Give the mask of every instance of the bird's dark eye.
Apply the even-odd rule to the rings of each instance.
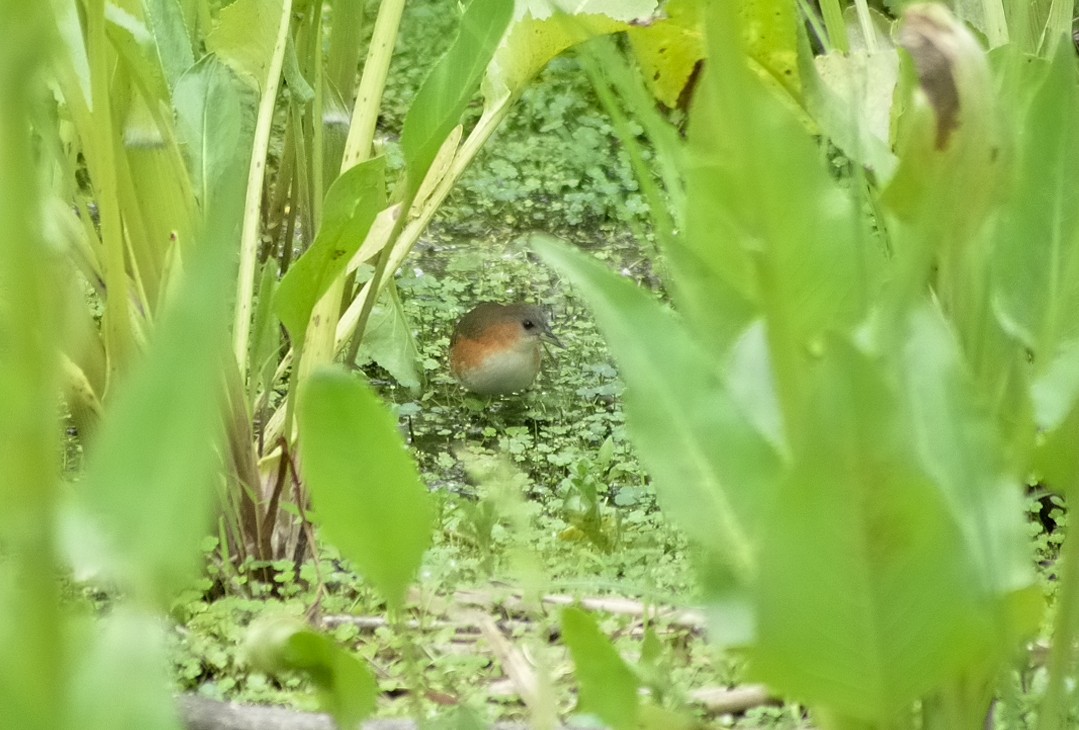
[[[530,330],[535,327],[535,323],[530,319],[526,319],[521,322],[523,326],[526,330]]]

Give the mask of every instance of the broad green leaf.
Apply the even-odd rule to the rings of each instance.
[[[322,708],[332,716],[339,728],[353,728],[375,711],[377,685],[374,677],[364,662],[323,635],[312,630],[303,622],[291,617],[275,617],[260,621],[250,628],[246,641],[246,652],[253,665],[259,670],[273,675],[294,671],[305,673],[317,687]]]
[[[361,358],[375,362],[384,369],[401,385],[411,390],[419,390],[421,383],[421,373],[418,367],[419,352],[407,320],[395,285],[391,281],[373,309],[359,351]]]
[[[42,216],[46,209],[38,175],[18,175],[0,176],[0,222],[7,234],[0,237],[3,264],[0,268],[0,400],[5,414],[0,419],[0,437],[4,475],[0,480],[0,499],[5,506],[0,512],[0,544],[48,528],[38,522],[48,516],[56,485],[57,415],[52,409],[60,382],[60,362],[56,350],[58,333],[63,327],[61,314],[67,287],[56,290],[67,270],[56,265],[47,241],[42,228]],[[47,11],[11,8],[14,16],[31,25],[25,38],[19,32],[0,46],[0,59],[9,72],[0,74],[0,105],[9,110],[0,130],[0,167],[29,174],[36,165],[31,151],[32,85],[26,74],[44,67],[50,57],[43,43],[50,20]]]
[[[788,451],[782,411],[775,385],[767,329],[763,321],[758,320],[748,327],[730,349],[725,369],[726,381],[731,397],[759,433],[779,452],[786,456]]]
[[[50,155],[38,152],[41,139],[32,133],[33,109],[40,109],[41,81],[52,59],[53,21],[47,3],[7,3],[4,8],[5,38],[0,44],[0,170],[8,171],[0,177],[0,305],[0,432],[0,551],[0,657],[0,705],[3,725],[31,730],[50,730],[60,727],[68,666],[60,608],[57,567],[51,532],[57,494],[61,429],[56,398],[60,382],[59,356],[66,273],[57,268],[42,226],[44,207],[38,167]]]
[[[737,5],[744,48],[750,59],[764,70],[774,83],[782,87],[795,99],[799,99],[801,94],[797,57],[797,25],[799,21],[797,6],[788,0],[738,0]]]
[[[323,78],[323,140],[324,148],[323,163],[324,167],[323,180],[327,188],[340,174],[341,162],[346,144],[350,122],[350,112],[340,92],[330,81],[330,77],[326,74]]]
[[[221,9],[216,27],[206,36],[206,48],[260,91],[266,89],[267,77],[284,7],[282,0],[237,0]]]
[[[947,4],[954,9],[957,17],[981,33],[988,41],[991,48],[1007,43],[1009,36],[1009,30],[1005,15],[1004,0],[954,0]],[[1018,14],[1022,5],[1033,7],[1040,3],[1009,3],[1012,14]]]
[[[170,86],[174,88],[181,76],[189,70],[195,63],[189,31],[186,27],[182,9],[178,0],[146,0],[143,4],[146,15],[146,22],[154,41],[161,67]]]
[[[195,573],[199,544],[209,525],[222,434],[220,364],[227,351],[227,292],[231,274],[228,249],[242,205],[242,188],[234,184],[232,194],[217,201],[202,235],[203,240],[183,282],[151,338],[146,358],[117,389],[88,459],[86,473],[77,493],[83,512],[98,524],[111,551],[110,572],[135,594],[164,602]]]
[[[407,587],[415,575],[430,541],[434,513],[431,499],[397,433],[394,420],[368,387],[352,376],[334,368],[317,371],[301,389],[298,408],[299,442],[302,455],[301,469],[309,487],[325,536],[356,564],[357,568],[382,594],[392,609],[401,608]]]
[[[872,278],[864,275],[880,268],[880,256],[864,232],[864,224],[850,193],[840,188],[826,171],[819,146],[786,105],[746,68],[733,7],[713,3],[706,14],[710,60],[698,84],[689,124],[689,150],[686,167],[687,210],[685,244],[671,251],[675,297],[698,336],[716,352],[724,353],[738,333],[762,312],[766,315],[771,335],[787,342],[782,352],[772,353],[778,373],[790,373],[798,354],[825,331],[852,324],[863,316]]]
[[[332,4],[332,13],[326,57],[326,83],[337,91],[342,100],[341,105],[344,110],[351,107],[362,45],[362,35],[365,30],[365,0],[335,0]]]
[[[671,0],[664,8],[666,18],[641,27],[635,26],[629,28],[627,34],[641,70],[641,75],[657,99],[667,106],[673,108],[678,104],[679,99],[697,64],[705,56],[702,20],[700,16],[700,3],[696,0]]]
[[[229,68],[211,56],[207,56],[177,80],[173,100],[177,121],[177,136],[185,145],[192,186],[205,211],[220,194],[218,181],[234,179],[237,169],[247,171],[254,130],[256,97],[235,75]]]
[[[487,66],[509,22],[513,5],[505,0],[472,0],[462,18],[460,31],[454,43],[434,67],[417,92],[404,121],[401,134],[401,146],[405,157],[409,198],[418,189],[444,140],[459,123],[461,116],[476,90]]]
[[[1079,336],[1079,322],[1074,314],[1079,304],[1079,191],[1079,91],[1076,86],[1073,51],[1062,47],[1050,65],[1030,60],[1023,67],[1025,83],[1038,89],[1018,124],[1017,175],[1015,188],[1004,204],[994,238],[993,269],[994,309],[1004,328],[1033,352],[1035,370],[1044,372],[1055,356],[1062,341]]]
[[[87,730],[110,730],[121,727],[151,730],[181,730],[174,708],[171,679],[166,669],[168,657],[163,634],[164,624],[159,617],[118,606],[106,616],[96,619],[93,627],[86,626],[81,645],[83,649],[76,664],[69,707],[72,725]]]
[[[60,609],[61,598],[52,576],[57,569],[50,555],[41,553],[16,560],[11,558],[0,561],[0,614],[5,618],[0,624],[0,649],[8,659],[0,664],[0,705],[4,710],[5,724],[28,730],[52,730],[63,725],[60,721],[68,698],[64,681],[70,669],[64,639],[65,626]],[[35,523],[24,522],[24,528],[46,529],[41,520]],[[22,511],[13,511],[18,519],[23,517]],[[6,537],[12,534],[11,529],[5,529]],[[5,523],[0,528],[11,528]],[[14,463],[16,469],[23,465]]]
[[[363,242],[376,216],[386,205],[385,178],[385,158],[379,157],[354,166],[335,180],[326,194],[321,225],[312,245],[293,265],[282,280],[275,296],[275,310],[294,338],[301,339],[315,305],[336,278],[344,272],[348,263]]]
[[[553,0],[529,0],[515,4],[514,17],[484,77],[483,92],[488,105],[496,104],[521,92],[527,83],[553,58],[568,48],[596,36],[627,30],[633,21],[650,18],[656,10],[657,0],[583,0],[574,4],[572,14],[567,14],[565,7]]]
[[[753,672],[773,688],[804,702],[881,727],[893,721],[916,699],[985,659],[986,640],[996,641],[993,603],[987,603],[973,555],[963,549],[956,509],[920,466],[898,395],[889,387],[880,364],[839,339],[831,341],[809,382],[811,423],[798,443],[792,470],[784,481],[762,535],[758,593],[758,640],[751,653]]]
[[[1056,427],[1042,434],[1034,454],[1034,471],[1038,479],[1073,499],[1079,492],[1079,452],[1074,445],[1079,442],[1079,406],[1074,406]]]
[[[118,71],[130,75],[131,93],[115,95],[113,105],[122,121],[123,152],[131,172],[120,177],[118,195],[130,241],[130,254],[134,259],[138,290],[145,295],[144,307],[155,314],[162,303],[169,258],[177,258],[179,248],[186,254],[190,252],[196,203],[183,157],[172,127],[172,116],[167,112],[171,94],[146,27],[116,7],[108,5],[106,31],[119,56]]]
[[[110,552],[108,569],[135,595],[163,602],[191,577],[197,563],[198,547],[208,525],[218,467],[222,432],[220,364],[227,353],[228,291],[231,277],[230,250],[239,226],[250,143],[250,109],[245,109],[230,71],[210,61],[195,68],[177,83],[178,108],[189,114],[189,142],[196,145],[201,168],[215,177],[204,179],[210,193],[202,202],[204,214],[193,255],[186,265],[186,273],[152,333],[146,357],[112,393],[111,407],[97,435],[77,497],[83,515],[99,529]]]
[[[579,289],[591,306],[627,386],[625,401],[628,428],[654,481],[659,499],[667,514],[705,549],[731,566],[742,582],[754,575],[759,532],[780,467],[779,454],[751,424],[719,380],[716,358],[701,348],[681,321],[651,297],[583,255],[549,241],[537,240],[533,245],[542,258]]]
[[[142,91],[150,91],[150,96],[156,100],[167,100],[170,96],[171,79],[167,79],[161,66],[161,60],[155,53],[154,39],[146,25],[119,7],[111,4],[106,6],[106,30],[107,36],[129,68],[133,76],[137,78]]]
[[[91,95],[89,61],[77,6],[62,0],[52,0],[52,6],[60,42],[60,51],[57,55],[57,65],[61,75],[68,74],[72,80],[67,93],[73,93],[78,88],[77,99],[66,99],[67,103],[88,109]]]
[[[561,612],[562,638],[569,649],[574,662],[579,690],[579,709],[594,714],[616,730],[632,730],[637,727],[639,700],[637,694],[640,682],[607,637],[602,634],[593,618],[578,607],[568,607]]]
[[[870,30],[875,34],[871,47],[862,35],[862,29],[856,18],[848,14],[848,31],[851,49],[846,54],[835,50],[814,56],[807,45],[799,55],[801,74],[807,107],[828,137],[852,159],[864,165],[874,173],[878,182],[885,183],[894,172],[897,162],[890,143],[892,102],[898,78],[899,57],[888,33],[888,24],[879,14],[871,16],[879,22]]]
[[[1049,432],[1060,426],[1079,401],[1079,341],[1071,340],[1065,344],[1046,366],[1041,367],[1042,373],[1031,383],[1031,393],[1035,418],[1040,431]]]
[[[1019,486],[1024,476],[1007,452],[1014,444],[1002,442],[998,429],[964,365],[954,337],[939,314],[923,308],[913,313],[901,360],[895,363],[917,460],[946,499],[954,519],[960,527],[968,563],[966,569],[976,576],[987,599],[999,600],[1002,596],[1030,589],[1033,580],[1023,515],[1023,501]],[[1011,628],[1021,634],[1031,628],[1030,624]]]

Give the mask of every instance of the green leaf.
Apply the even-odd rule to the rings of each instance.
[[[627,426],[654,481],[662,507],[695,541],[733,566],[739,578],[745,582],[754,572],[757,535],[781,465],[776,449],[754,428],[720,381],[715,358],[699,347],[681,321],[641,290],[579,253],[551,241],[535,240],[533,245],[542,258],[578,288],[589,303],[627,385],[625,396]]]
[[[298,58],[293,38],[289,35],[283,62],[282,72],[289,92],[295,104],[300,105],[306,105],[314,99],[315,92],[304,76]]]
[[[639,680],[608,639],[600,631],[593,618],[577,607],[567,607],[561,614],[562,638],[569,649],[575,665],[580,697],[579,701],[580,709],[592,713],[617,730],[631,730],[636,727],[639,708],[638,688]]]
[[[118,205],[125,213],[125,222],[129,229],[130,252],[138,278],[136,288],[146,296],[142,306],[156,313],[163,302],[169,284],[170,263],[180,263],[191,248],[196,205],[187,168],[173,129],[173,117],[168,111],[174,79],[166,79],[147,29],[135,18],[114,5],[108,4],[106,30],[110,42],[118,54],[118,72],[131,77],[132,93],[118,96],[113,103],[113,114],[122,120],[123,153],[130,171],[121,177],[118,191]],[[238,150],[229,150],[230,156]]]
[[[454,43],[437,63],[416,94],[402,126],[401,145],[407,168],[408,197],[416,193],[445,139],[460,122],[461,116],[476,90],[487,66],[510,20],[514,4],[503,0],[472,0],[461,21],[461,29]]]
[[[871,723],[886,724],[911,702],[958,670],[977,633],[986,629],[973,579],[954,547],[960,538],[947,505],[913,458],[894,393],[890,393],[874,363],[847,344],[834,341],[813,379],[810,407],[816,425],[805,434],[789,478],[783,484],[762,539],[758,613],[758,641],[751,654],[755,674],[777,690],[805,702]]]
[[[907,340],[895,367],[919,463],[944,495],[962,532],[968,563],[966,570],[973,571],[990,599],[1029,589],[1033,583],[1026,528],[1021,517],[1025,508],[1022,495],[1016,485],[1023,483],[1025,463],[1016,465],[1007,450],[1015,444],[1002,440],[999,429],[984,405],[984,395],[974,387],[956,341],[940,314],[925,307],[912,313]],[[1011,628],[1021,635],[1031,628],[1029,624]]]
[[[112,403],[88,456],[85,477],[77,492],[77,507],[93,529],[100,528],[108,557],[107,568],[133,593],[165,604],[172,593],[186,583],[197,565],[199,545],[208,525],[218,472],[222,430],[221,358],[227,357],[227,305],[232,273],[229,261],[241,217],[250,141],[250,109],[243,108],[239,88],[226,68],[212,61],[197,66],[178,81],[176,95],[188,101],[179,104],[193,125],[187,128],[196,144],[200,168],[214,177],[203,180],[212,193],[202,201],[204,215],[187,269],[150,338],[147,355],[123,382],[113,384]]]
[[[166,79],[160,63],[160,58],[154,54],[154,40],[147,27],[136,18],[116,5],[106,5],[106,32],[108,38],[124,61],[140,87],[151,92],[152,98],[164,100],[169,99],[172,78]]]
[[[261,91],[267,84],[267,77],[284,7],[282,0],[237,0],[221,9],[216,27],[206,36],[207,49]]]
[[[177,0],[147,0],[144,4],[147,25],[151,32],[161,66],[170,87],[174,87],[184,73],[194,65],[195,61],[190,34],[185,24],[182,8]]]
[[[832,339],[809,380],[812,421],[798,443],[791,472],[782,485],[762,541],[758,603],[759,637],[751,658],[757,675],[779,691],[861,721],[884,725],[901,716],[916,698],[966,678],[973,686],[992,677],[997,665],[1038,622],[1037,592],[1033,586],[1016,477],[1007,472],[989,415],[979,410],[975,393],[961,367],[955,343],[931,313],[919,312],[911,321],[901,356],[886,362],[839,338]]]
[[[312,245],[293,265],[282,280],[274,298],[275,310],[294,338],[301,339],[315,305],[336,278],[344,272],[350,260],[363,242],[376,216],[386,205],[385,178],[385,158],[378,157],[352,167],[335,180],[326,194],[322,223]]]
[[[392,280],[387,285],[387,289],[374,306],[359,351],[361,357],[375,362],[389,373],[399,384],[411,390],[418,390],[421,385],[421,373],[418,366],[419,352],[407,320],[395,285]]]
[[[434,512],[431,499],[397,433],[395,420],[368,387],[353,377],[335,368],[317,371],[300,391],[298,418],[302,469],[325,534],[382,594],[392,609],[401,608],[408,585],[415,575],[430,541]]]
[[[375,710],[377,686],[375,679],[365,662],[338,646],[327,637],[310,629],[302,622],[292,617],[273,617],[259,622],[252,626],[245,642],[246,652],[253,666],[261,671],[275,675],[292,671],[302,672],[312,680],[318,690],[321,708],[333,716],[339,728],[354,728]]]
[[[784,342],[771,353],[781,383],[800,367],[796,360],[823,332],[855,323],[864,315],[872,278],[865,275],[881,268],[880,256],[866,235],[857,205],[849,192],[839,187],[826,171],[818,142],[810,136],[791,110],[746,67],[733,8],[723,3],[710,4],[706,14],[709,60],[698,85],[689,123],[689,149],[686,168],[687,211],[684,244],[671,251],[675,298],[698,337],[716,353],[724,354],[745,327],[762,313],[766,316],[770,337]]]
[[[1079,322],[1073,314],[1079,306],[1079,174],[1079,94],[1074,77],[1074,53],[1063,46],[1050,65],[1029,59],[1021,66],[1023,86],[1038,89],[1018,125],[1017,175],[1015,193],[1009,196],[1003,208],[993,242],[993,267],[994,309],[1004,328],[1033,352],[1036,371],[1044,372],[1056,356],[1063,340],[1079,337]]]
[[[650,19],[657,7],[657,0],[582,0],[574,4],[572,14],[567,13],[563,4],[547,0],[534,0],[530,2],[515,3],[514,18],[491,63],[483,82],[485,103],[490,106],[504,102],[506,98],[520,93],[528,82],[553,58],[566,49],[596,36],[628,30],[633,21]]]
[[[767,75],[766,80],[785,89],[795,99],[800,98],[800,83],[798,75],[797,50],[797,25],[799,21],[797,5],[787,0],[739,0],[732,5],[737,6],[742,30],[742,41],[749,58]]]
[[[334,0],[333,5],[326,58],[325,82],[337,90],[342,98],[342,109],[351,106],[356,82],[356,71],[358,67],[363,35],[370,23],[365,24],[365,9],[366,3],[362,0]]]
[[[148,730],[179,730],[181,726],[176,716],[167,665],[164,626],[159,616],[137,612],[122,606],[118,606],[106,616],[95,620],[93,626],[86,625],[80,644],[83,648],[75,663],[70,706],[71,717],[78,718],[78,727],[87,730],[108,730],[119,727],[136,727]]]
[[[216,201],[202,235],[203,240],[185,278],[151,338],[145,360],[118,386],[87,460],[86,474],[76,494],[84,513],[99,524],[111,549],[112,571],[132,591],[164,602],[188,581],[196,568],[200,542],[209,524],[222,434],[220,365],[227,352],[227,303],[230,280],[229,247],[241,211],[242,189],[233,181],[231,195]],[[232,172],[242,180],[243,168]]]
[[[250,387],[252,391],[250,401],[254,402],[253,388],[260,385],[266,393],[273,388],[273,378],[282,344],[282,338],[277,319],[273,316],[272,305],[279,282],[277,260],[271,258],[263,265],[257,292],[258,299],[252,323],[249,360],[259,377],[251,379]]]
[[[848,13],[848,32],[852,47],[846,54],[835,50],[815,56],[808,48],[808,39],[802,38],[804,48],[799,57],[806,104],[814,119],[831,140],[850,158],[864,165],[873,172],[878,182],[885,183],[894,172],[897,161],[891,149],[891,128],[892,104],[898,77],[899,58],[888,33],[888,22],[877,11],[871,11],[871,17],[875,22],[871,28],[875,36],[872,47],[867,44],[857,19]]]
[[[70,4],[52,3],[60,44],[56,56],[58,75],[61,79],[66,74],[70,79],[64,92],[77,98],[68,99],[69,106],[82,108],[89,113],[89,101],[91,94],[89,60],[78,8]]]
[[[47,3],[14,3],[4,7],[5,39],[0,45],[0,104],[4,114],[0,129],[0,168],[10,172],[0,177],[0,306],[0,461],[4,472],[0,480],[0,551],[0,657],[0,706],[4,725],[29,730],[53,730],[68,718],[64,715],[69,659],[60,612],[61,601],[53,537],[62,445],[57,400],[60,384],[60,339],[68,324],[61,315],[75,292],[69,268],[62,266],[45,227],[41,167],[55,159],[44,148],[52,122],[32,132],[40,118],[42,82],[53,63],[55,20]]]
[[[1038,477],[1052,485],[1055,490],[1071,493],[1079,483],[1079,453],[1075,448],[1075,436],[1079,427],[1079,347],[1078,341],[1070,341],[1031,385],[1031,395],[1035,417],[1040,436],[1035,452],[1036,473]]]
[[[1034,453],[1034,472],[1041,481],[1052,485],[1053,489],[1064,493],[1073,499],[1079,492],[1079,451],[1074,447],[1079,440],[1079,407],[1073,407],[1058,425],[1050,431],[1043,434]]]
[[[208,208],[216,198],[223,194],[219,186],[219,181],[235,181],[237,169],[246,171],[252,146],[255,120],[254,110],[257,103],[256,95],[239,81],[230,69],[212,56],[207,56],[178,79],[174,90],[173,101],[177,119],[177,135],[186,145],[186,154],[193,188],[204,209]]]
[[[675,108],[695,68],[704,56],[703,26],[700,16],[700,3],[695,0],[670,0],[664,7],[665,19],[642,26],[631,26],[626,32],[641,70],[641,75],[657,99],[669,108]]]

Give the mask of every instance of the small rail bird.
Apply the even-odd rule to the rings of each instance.
[[[551,330],[546,314],[539,306],[522,303],[506,304],[482,302],[460,319],[456,325],[451,340],[449,359],[451,373],[463,387],[477,394],[487,396],[505,394],[524,389],[532,384],[539,372],[545,343],[564,347]]]

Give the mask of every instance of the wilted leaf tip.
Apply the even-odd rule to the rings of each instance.
[[[910,54],[916,70],[920,87],[926,95],[936,114],[937,126],[935,145],[938,150],[946,149],[951,133],[959,126],[960,98],[954,73],[954,67],[961,42],[957,34],[962,31],[957,22],[943,8],[933,5],[917,5],[908,9],[899,33],[899,44]]]

